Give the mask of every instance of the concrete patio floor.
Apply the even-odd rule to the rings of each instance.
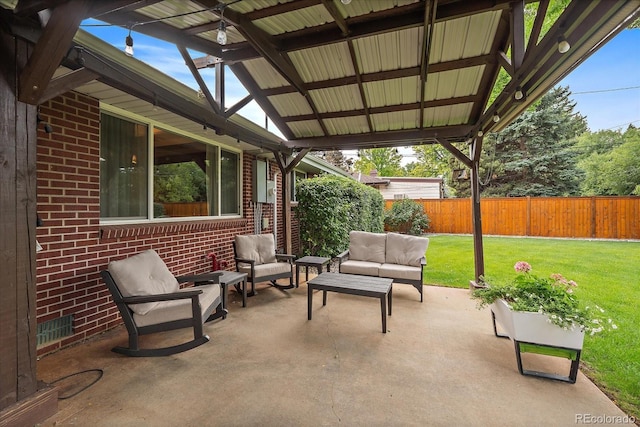
[[[365,426],[442,426],[465,425],[492,426],[566,426],[584,423],[590,417],[609,417],[606,421],[624,421],[625,414],[580,372],[575,385],[519,375],[511,340],[494,337],[488,309],[479,311],[467,290],[425,286],[424,304],[419,302],[419,294],[410,285],[394,284],[393,314],[388,320],[388,334],[381,333],[380,306],[377,299],[329,293],[327,306],[323,307],[320,293],[314,297],[313,320],[307,321],[307,288],[305,282],[298,288],[284,292],[261,283],[258,295],[249,299],[247,308],[242,308],[240,296],[230,290],[228,318],[204,325],[212,341],[190,351],[165,358],[129,358],[109,351],[114,345],[126,345],[128,335],[122,326],[93,340],[44,357],[38,362],[38,379],[48,383],[67,375],[93,369],[103,370],[103,378],[81,392],[82,387],[96,378],[95,372],[76,375],[57,384],[62,398],[78,391],[78,395],[59,401],[59,412],[41,425],[120,426],[319,426],[328,425]],[[527,354],[524,358],[525,367],[567,374],[569,361]],[[143,337],[146,346],[172,344],[191,335],[188,329]]]

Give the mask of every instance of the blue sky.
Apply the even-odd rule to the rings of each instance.
[[[576,110],[587,118],[589,129],[593,132],[604,129],[625,129],[630,123],[640,127],[640,29],[625,29],[581,64],[558,84],[568,86],[573,94],[572,98],[576,103]],[[134,57],[158,69],[197,90],[198,86],[175,46],[136,32],[134,27],[132,34],[134,41]],[[116,47],[124,48],[124,41],[128,31],[122,27],[104,26],[83,26],[84,29]],[[228,108],[248,94],[231,72],[226,72],[227,82],[226,102]],[[265,114],[256,103],[252,102],[241,110],[240,114],[263,127],[265,122]],[[200,70],[205,80],[213,89],[214,77],[213,70]],[[269,122],[269,130],[281,136],[273,124]],[[192,51],[192,57],[196,58],[203,55]],[[88,20],[84,24],[94,24],[100,21]]]
[[[640,29],[625,29],[581,64],[558,84],[568,86],[573,94],[572,99],[577,103],[576,110],[586,117],[591,131],[607,129],[626,129],[631,122],[636,127],[640,126]]]

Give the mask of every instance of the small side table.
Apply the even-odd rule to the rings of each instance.
[[[222,302],[223,308],[227,309],[227,291],[229,285],[234,285],[239,292],[241,290],[237,288],[239,284],[242,292],[242,306],[246,308],[247,294],[247,274],[238,272],[228,271],[222,271],[221,270],[222,274],[219,278],[219,282],[221,286],[222,290]]]
[[[313,256],[305,256],[296,260],[295,259],[296,269],[296,287],[298,287],[300,282],[299,277],[299,270],[300,266],[306,266],[305,272],[306,276],[304,281],[309,281],[309,267],[315,267],[318,274],[321,274],[324,266],[326,265],[326,271],[330,273],[330,258]]]

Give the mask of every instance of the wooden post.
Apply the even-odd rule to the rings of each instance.
[[[484,274],[484,258],[482,234],[481,208],[479,174],[479,164],[482,141],[482,137],[477,137],[474,141],[472,148],[471,187],[472,212],[473,216],[474,259],[475,273],[475,278],[476,284],[479,280]]]
[[[280,192],[282,196],[282,221],[284,241],[284,247],[285,253],[292,254],[291,218],[291,187],[290,183],[291,177],[291,172],[282,172],[282,191]]]
[[[37,107],[17,100],[18,74],[27,61],[30,48],[27,43],[5,33],[0,29],[0,52],[5,59],[0,66],[0,249],[0,264],[4,270],[0,286],[0,324],[2,328],[0,335],[0,425],[33,425],[44,420],[57,412],[57,393],[46,387],[39,390],[36,368],[36,255],[35,246],[36,224],[36,169]]]

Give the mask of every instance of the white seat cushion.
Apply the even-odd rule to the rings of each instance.
[[[424,257],[429,243],[429,239],[424,237],[404,235],[396,233],[388,233],[386,243],[386,258],[384,262],[390,264],[396,264],[420,267],[422,258]]]
[[[191,297],[186,299],[159,302],[154,308],[143,315],[134,312],[133,319],[138,327],[147,326],[165,322],[183,319],[189,319],[193,317],[191,301]],[[217,306],[220,302],[220,284],[212,284],[180,289],[177,292],[200,290],[204,291],[199,296],[200,310],[203,317],[206,310],[213,304]]]
[[[421,280],[421,268],[419,267],[403,265],[393,264],[389,264],[385,263],[380,266],[379,271],[379,276],[394,279],[417,280]]]
[[[292,272],[291,268],[292,268],[291,264],[284,262],[275,262],[273,263],[256,265],[254,268],[255,272],[257,278],[278,274],[284,274]],[[250,266],[246,266],[240,265],[238,270],[243,273],[247,273],[248,277],[251,278],[251,271]]]
[[[349,259],[354,260],[374,262],[380,263],[380,264],[385,262],[385,250],[386,234],[382,233],[375,233],[359,231],[351,231],[349,235]]]
[[[166,265],[154,250],[147,250],[138,254],[122,260],[110,262],[108,268],[109,272],[113,278],[121,293],[124,297],[150,295],[163,294],[177,292],[179,288],[179,284],[174,276],[168,269]],[[158,302],[131,305],[130,308],[136,313],[142,315],[147,313],[159,304]]]
[[[348,259],[350,260],[345,261],[340,264],[340,273],[353,274],[373,276],[378,276],[379,272],[380,263],[375,262],[354,260]]]

